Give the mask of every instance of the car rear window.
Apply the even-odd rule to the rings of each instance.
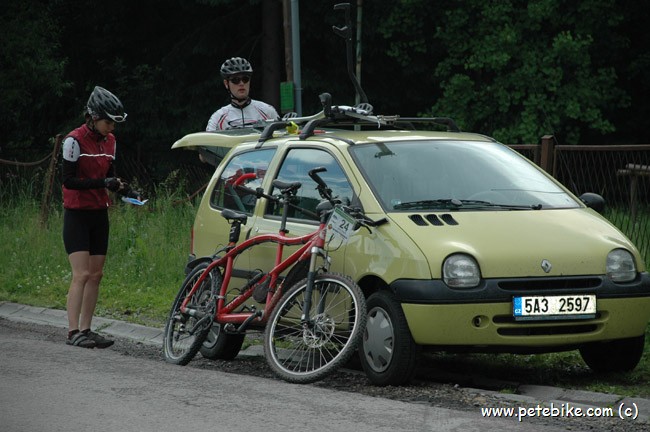
[[[255,173],[257,178],[244,182],[246,186],[254,189],[261,186],[265,174],[276,150],[275,148],[267,148],[260,150],[255,150],[239,154],[233,157],[227,164],[215,186],[210,198],[210,203],[213,208],[226,208],[245,213],[250,215],[253,211],[256,201],[256,197],[237,190],[233,187],[233,183],[242,175],[248,173]]]

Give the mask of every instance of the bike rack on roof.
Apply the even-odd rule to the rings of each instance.
[[[345,126],[370,125],[377,126],[377,129],[381,129],[418,130],[413,124],[425,124],[442,125],[447,126],[447,132],[461,132],[453,119],[446,117],[401,117],[397,115],[392,116],[374,115],[368,115],[360,114],[355,107],[342,106],[344,107],[332,106],[331,108],[331,115],[327,117],[310,118],[309,120],[304,120],[297,118],[289,120],[278,121],[268,124],[262,132],[258,141],[258,147],[262,145],[267,140],[272,138],[275,131],[290,127],[294,124],[305,124],[299,135],[300,140],[305,140],[314,135],[316,128],[327,126]]]

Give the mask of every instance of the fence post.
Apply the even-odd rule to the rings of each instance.
[[[45,175],[40,215],[40,223],[42,227],[47,223],[49,212],[49,204],[54,182],[54,177],[56,170],[56,165],[62,141],[62,134],[57,134],[54,141],[54,148],[50,160],[49,166]]]
[[[541,146],[540,165],[547,173],[552,174],[553,172],[553,167],[554,139],[553,135],[546,135],[541,138]]]

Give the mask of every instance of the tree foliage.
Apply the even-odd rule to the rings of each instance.
[[[646,32],[649,2],[593,0],[533,0],[523,3],[510,0],[453,0],[443,4],[426,0],[375,0],[363,2],[361,83],[377,113],[408,115],[437,115],[454,117],[463,129],[486,133],[504,142],[537,142],[542,135],[554,133],[562,143],[647,142],[649,137],[645,124],[650,104],[645,96],[650,82],[650,32]],[[93,86],[102,85],[120,96],[130,117],[117,131],[121,154],[137,152],[139,159],[163,171],[177,162],[178,155],[169,151],[169,145],[184,134],[204,129],[209,115],[227,101],[217,69],[226,57],[243,56],[251,60],[256,71],[252,84],[252,95],[278,105],[277,86],[284,79],[284,27],[281,0],[113,0],[109,11],[103,3],[71,0],[6,0],[0,13],[0,70],[1,158],[14,149],[47,148],[50,136],[68,131],[80,123],[83,107]],[[318,94],[328,91],[337,104],[353,104],[354,90],[347,75],[345,42],[332,32],[332,27],[345,25],[343,13],[332,8],[339,0],[317,2],[304,0],[300,3],[300,29],[303,113],[310,114],[320,109]],[[354,0],[351,8],[353,23],[357,20]]]
[[[560,137],[561,143],[580,143],[581,131],[590,130],[605,134],[613,132],[616,126],[608,118],[612,112],[627,107],[630,99],[617,86],[617,73],[614,65],[603,58],[603,53],[619,50],[624,42],[614,36],[623,18],[622,13],[613,2],[597,0],[574,2],[558,0],[538,0],[529,2],[467,0],[453,2],[448,6],[443,19],[436,27],[436,37],[448,52],[434,70],[443,93],[430,110],[434,113],[444,113],[456,118],[465,128],[490,134],[505,142],[537,142],[540,136],[550,133]]]
[[[58,110],[58,103],[64,92],[70,90],[70,84],[64,73],[66,61],[60,50],[58,22],[50,16],[48,6],[36,0],[6,0],[0,10],[0,40],[2,44],[0,51],[0,130],[0,147],[11,148],[29,147],[40,130],[55,130],[58,118],[50,114]]]

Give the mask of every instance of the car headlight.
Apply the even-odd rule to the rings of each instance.
[[[615,249],[608,254],[606,262],[606,273],[608,278],[615,282],[628,282],[634,280],[636,276],[636,267],[632,254],[626,250],[622,249]]]
[[[470,256],[462,254],[455,254],[450,256],[444,261],[443,268],[443,280],[449,287],[456,288],[469,288],[476,287],[480,281],[480,270],[476,261]]]

